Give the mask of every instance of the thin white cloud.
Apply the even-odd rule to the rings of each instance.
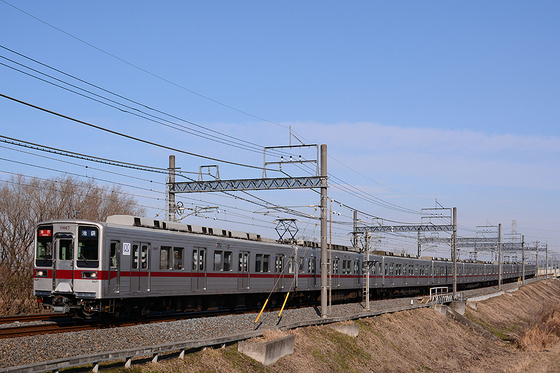
[[[328,125],[308,122],[292,125],[308,139],[319,138],[321,143],[329,144],[329,154],[348,165],[356,165],[352,168],[370,168],[374,174],[379,175],[386,173],[417,178],[436,178],[443,182],[453,184],[503,186],[536,189],[560,189],[560,138],[556,137],[529,136],[475,132],[470,130],[454,130],[427,128],[406,128],[385,126],[372,123],[344,123]]]

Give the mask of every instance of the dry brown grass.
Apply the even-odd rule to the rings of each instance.
[[[543,310],[539,316],[535,325],[526,330],[524,330],[516,340],[517,346],[523,350],[532,351],[542,351],[557,345],[560,341],[560,305],[557,303],[555,308],[548,310]]]
[[[273,329],[271,330],[266,330],[264,331],[262,336],[260,337],[255,337],[248,340],[249,342],[256,343],[263,343],[276,339],[282,338],[288,335],[287,333],[278,329]]]

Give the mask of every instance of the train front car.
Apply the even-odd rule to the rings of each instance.
[[[88,316],[99,312],[99,300],[101,292],[101,281],[103,277],[101,258],[101,252],[103,232],[103,225],[91,222],[72,220],[40,222],[35,229],[35,247],[34,280],[33,289],[38,301],[48,307],[52,307],[54,312]]]

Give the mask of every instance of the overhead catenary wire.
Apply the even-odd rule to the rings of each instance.
[[[153,111],[170,117],[179,120],[206,131],[231,139],[253,146],[262,151],[263,146],[228,134],[223,133],[181,118],[171,114],[167,113],[121,95],[80,78],[44,63],[18,52],[4,46],[0,45],[0,47],[15,54],[56,72],[59,73],[104,92],[129,102]],[[12,61],[23,67],[24,66],[16,61]],[[43,73],[33,69],[33,71],[36,71],[44,75],[48,75]],[[71,86],[84,90],[74,85],[73,85]],[[61,80],[51,77],[52,78],[62,82]],[[96,96],[101,97],[97,93]],[[110,100],[113,102],[117,103],[116,101]],[[64,82],[66,84],[70,84],[65,82]]]
[[[271,209],[275,209],[280,212],[290,213],[307,219],[308,215],[289,208],[287,208],[274,204],[246,193],[248,195],[259,200],[265,205],[257,203],[260,207],[265,207]],[[44,167],[32,164],[15,161],[1,158],[0,159],[7,161],[26,165],[32,167],[42,168],[48,170],[62,172],[62,171],[53,169],[49,167]],[[98,160],[91,156],[80,154],[79,158],[94,162]],[[58,154],[66,155],[61,149],[50,148],[49,150]],[[106,159],[102,159],[101,163],[107,163],[113,165],[118,165],[117,161],[112,160],[108,163]],[[43,150],[40,145],[34,144],[31,146],[27,144],[30,147],[37,150]],[[121,183],[115,183],[122,185],[147,190],[153,191],[153,189],[142,188]],[[135,165],[135,169],[149,170],[147,166],[141,166]],[[129,176],[104,170],[99,171],[112,173],[117,175],[131,177]],[[16,142],[4,140],[6,142],[22,146],[26,144],[20,144]],[[74,163],[66,162],[58,159],[57,161],[68,163],[82,167],[82,166]],[[244,199],[227,193],[231,198]],[[75,173],[69,173],[75,176],[83,176]],[[244,200],[251,203],[256,203],[255,201]],[[157,172],[163,172],[163,169],[158,169]],[[152,180],[140,179],[146,181],[153,182]],[[111,181],[100,179],[101,181],[111,182]],[[158,183],[163,186],[163,183]],[[27,153],[34,155],[33,153]],[[0,137],[5,137],[0,135]],[[10,138],[9,138],[11,140],[15,140]]]
[[[23,66],[26,68],[74,88],[86,93],[77,92],[77,91],[13,67],[0,62],[0,65],[34,78],[80,96],[121,111],[161,125],[212,141],[226,145],[254,152],[263,152],[263,147],[235,137],[223,134],[192,122],[161,112],[166,115],[210,132],[215,132],[212,134],[205,134],[198,131],[190,129],[185,126],[132,107],[84,89],[59,79],[26,66]],[[14,64],[22,65],[17,62],[2,56],[0,57],[8,60]],[[227,137],[223,139],[215,136],[218,134]],[[95,96],[95,97],[88,96],[88,94]],[[159,112],[154,109],[150,109]]]
[[[248,168],[263,170],[264,167],[245,164],[221,159],[190,152],[150,141],[109,129],[56,112],[7,95],[0,92],[0,97],[19,103],[55,116],[106,132],[115,135],[135,141],[162,148],[168,150],[183,154],[205,159],[227,164]],[[267,169],[267,171],[276,172],[282,172],[274,169]]]
[[[222,106],[257,119],[285,128],[289,128],[288,126],[277,123],[252,114],[234,107],[226,104],[178,84],[127,61],[92,44],[69,33],[25,11],[9,3],[4,0],[0,0],[4,3],[44,24],[72,38],[101,52],[126,64],[132,67],[163,81],[200,97]]]

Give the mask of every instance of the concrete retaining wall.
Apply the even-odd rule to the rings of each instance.
[[[264,365],[270,365],[272,364],[282,357],[293,353],[294,350],[295,338],[292,334],[288,336],[262,343],[243,341],[238,343],[238,351],[260,362]]]

